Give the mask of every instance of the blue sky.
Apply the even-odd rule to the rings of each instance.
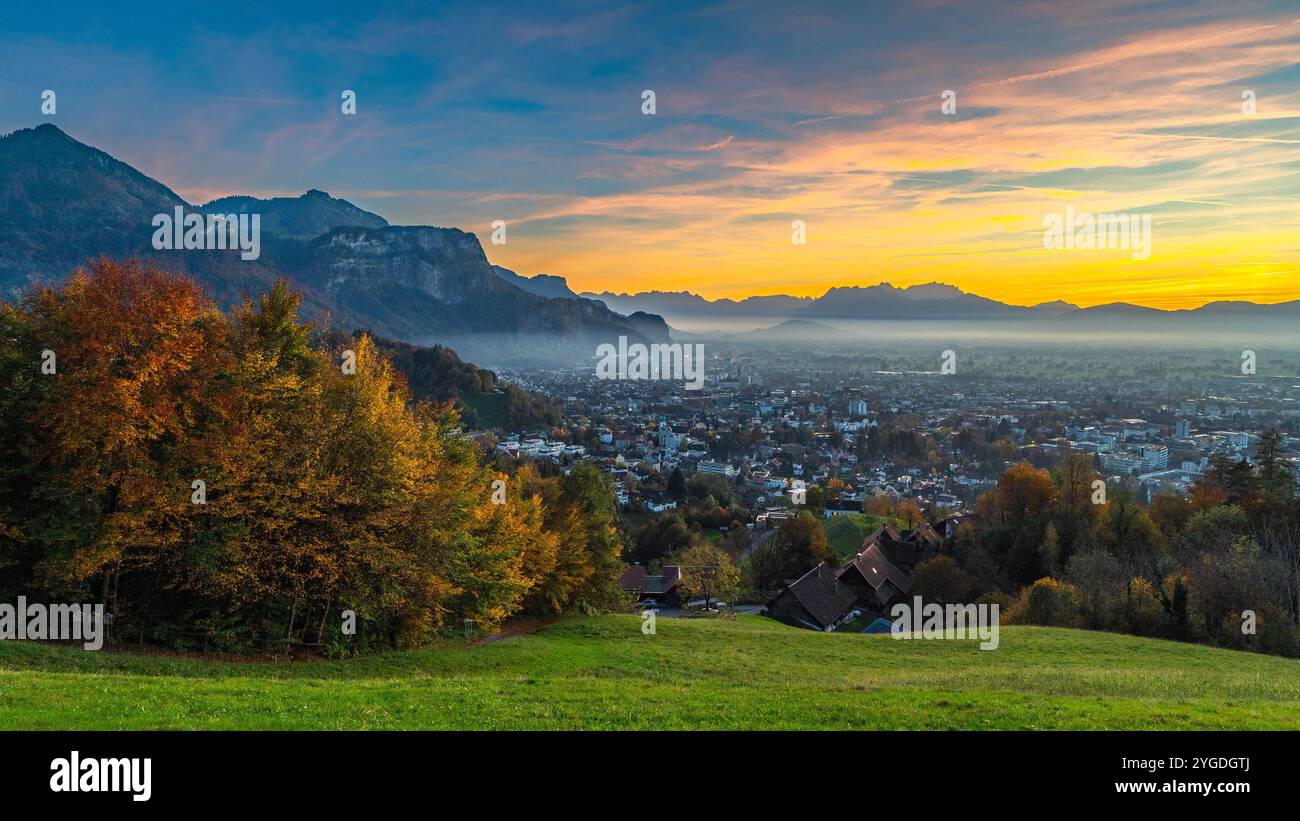
[[[0,55],[0,131],[50,122],[144,171],[196,203],[226,194],[291,195],[319,187],[402,224],[456,225],[485,236],[493,218],[510,223],[509,242],[488,255],[520,272],[565,274],[580,290],[689,289],[714,297],[776,292],[819,293],[832,285],[941,280],[1011,301],[1060,297],[1087,304],[1121,299],[1169,306],[1237,296],[1272,301],[1300,296],[1294,256],[1300,113],[1300,9],[1294,2],[1044,3],[481,3],[214,5],[68,3],[60,14],[35,4],[6,11]],[[1144,211],[1158,215],[1157,253],[1142,266],[1123,256],[1042,257],[1041,217],[1068,204],[1078,209]],[[1242,117],[1239,95],[1248,87],[1259,97],[1259,113]],[[807,221],[808,245],[790,248],[792,219]],[[40,91],[58,92],[58,114],[41,116]],[[958,114],[941,114],[939,93],[957,90]],[[341,116],[342,90],[358,94],[357,116]],[[644,88],[658,95],[654,117],[640,113]]]

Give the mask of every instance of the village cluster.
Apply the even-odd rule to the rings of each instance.
[[[582,370],[502,371],[502,378],[550,396],[563,410],[563,423],[551,429],[512,432],[492,445],[508,458],[546,460],[562,468],[581,460],[595,460],[612,479],[619,506],[627,513],[658,515],[674,511],[681,503],[668,484],[673,473],[713,475],[726,482],[745,511],[754,543],[762,543],[780,523],[807,509],[824,521],[875,510],[899,515],[870,534],[852,558],[789,580],[765,608],[769,616],[822,631],[849,622],[888,632],[888,608],[908,595],[910,572],[927,544],[934,550],[953,535],[980,495],[992,489],[1006,466],[1019,462],[1050,468],[1066,452],[1087,454],[1109,487],[1125,486],[1144,504],[1162,493],[1186,494],[1216,454],[1248,460],[1260,433],[1272,427],[1284,433],[1285,458],[1300,477],[1300,391],[1293,377],[1243,379],[1228,356],[1186,354],[1188,361],[1149,367],[1140,361],[1114,368],[1103,392],[1057,360],[1084,355],[1077,352],[1014,353],[1009,359],[966,357],[969,370],[960,380],[936,370],[910,370],[882,357],[817,357],[818,367],[808,368],[810,353],[797,347],[756,349],[713,347],[702,389],[689,391],[669,381],[594,381]],[[655,606],[678,608],[679,567],[666,567],[656,574],[633,564],[624,576],[624,587]]]

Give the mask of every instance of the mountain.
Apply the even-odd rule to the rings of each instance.
[[[954,287],[933,283],[900,290],[887,282],[867,287],[850,286],[831,288],[798,315],[804,317],[817,318],[872,319],[972,319],[998,318],[1023,313],[1025,309],[964,292]]]
[[[690,292],[648,292],[633,294],[587,294],[620,311],[651,310],[672,324],[693,323],[697,334],[711,322],[727,326],[730,332],[769,331],[786,338],[799,327],[768,326],[766,319],[797,319],[815,323],[824,320],[909,320],[973,322],[990,321],[1023,323],[1029,329],[1056,327],[1043,324],[1065,319],[1070,330],[1142,330],[1183,329],[1199,334],[1204,329],[1227,333],[1263,328],[1275,333],[1300,316],[1300,300],[1276,304],[1260,304],[1243,301],[1218,301],[1193,309],[1164,310],[1125,303],[1112,303],[1084,308],[1060,299],[1027,307],[1012,305],[966,292],[949,284],[934,282],[900,288],[884,282],[875,285],[833,287],[816,299],[774,295],[736,301],[725,299],[711,301]]]
[[[486,366],[587,361],[598,344],[626,336],[631,341],[668,341],[670,321],[736,332],[791,320],[897,320],[1035,322],[1045,328],[1112,332],[1116,329],[1167,332],[1250,334],[1262,329],[1289,330],[1300,317],[1300,300],[1271,306],[1239,301],[1214,302],[1196,309],[1168,311],[1121,303],[1082,308],[1060,301],[1026,307],[1010,305],[937,282],[901,288],[888,284],[834,287],[818,298],[781,295],[709,300],[688,291],[575,295],[561,276],[525,277],[489,262],[477,237],[454,228],[390,225],[383,217],[314,189],[299,197],[226,197],[195,207],[164,185],[96,148],[82,144],[48,123],[0,138],[0,296],[14,296],[36,282],[60,281],[78,265],[98,256],[137,256],[199,280],[223,306],[270,289],[276,280],[286,277],[302,294],[304,316],[412,343],[454,345],[461,355]],[[154,217],[177,210],[201,214],[260,214],[261,254],[246,261],[234,250],[154,250]]]
[[[786,295],[757,296],[739,300],[724,299],[709,300],[690,292],[646,292],[634,294],[586,293],[582,295],[605,302],[610,308],[625,313],[642,309],[663,316],[669,323],[749,320],[751,325],[762,326],[761,319],[978,319],[1027,315],[1030,309],[1009,305],[962,291],[955,286],[935,282],[898,289],[887,282],[867,287],[849,286],[831,288],[820,297],[794,297]]]
[[[774,342],[801,342],[833,339],[842,340],[856,334],[815,321],[792,319],[773,326],[735,334],[733,338],[749,341]]]
[[[687,291],[674,292],[652,291],[634,294],[598,293],[584,292],[581,296],[601,301],[614,310],[624,313],[643,311],[661,315],[670,321],[698,319],[725,319],[733,317],[788,317],[812,303],[812,298],[781,295],[747,297],[741,300],[721,299],[711,301]]]
[[[1062,300],[1056,300],[1054,301],[1039,303],[1030,307],[1028,310],[1041,314],[1052,316],[1058,316],[1080,310],[1079,306],[1073,304]]]
[[[232,196],[213,200],[197,209],[206,214],[260,214],[261,230],[283,237],[302,239],[312,239],[336,227],[355,226],[374,228],[388,227],[389,223],[382,217],[359,208],[344,200],[334,198],[322,191],[312,189],[297,198],[283,197],[264,199],[248,196]]]
[[[136,256],[198,279],[223,306],[268,290],[278,278],[287,278],[303,296],[303,315],[411,343],[453,345],[460,354],[483,365],[586,361],[597,345],[625,336],[634,341],[668,341],[668,327],[659,316],[629,318],[587,299],[543,297],[508,282],[492,269],[476,236],[453,228],[393,226],[379,216],[317,190],[286,198],[225,197],[198,207],[188,203],[164,185],[95,148],[80,143],[50,124],[0,137],[0,221],[6,242],[0,243],[0,292],[11,297],[34,283],[60,281],[77,266],[98,256]],[[246,261],[236,250],[154,250],[154,216],[172,215],[177,207],[187,214],[261,214],[260,256]]]
[[[936,282],[914,285],[901,290],[906,298],[915,300],[926,299],[953,299],[965,296],[964,292],[952,285]]]
[[[1300,317],[1300,299],[1281,303],[1262,305],[1245,301],[1220,301],[1212,302],[1190,311],[1188,313],[1206,316],[1256,316],[1279,317]]]
[[[1098,305],[1080,309],[1070,314],[1070,319],[1105,318],[1117,317],[1134,318],[1152,318],[1173,313],[1158,309],[1119,302]]]
[[[589,300],[539,297],[507,282],[494,273],[476,236],[458,229],[414,226],[391,226],[384,228],[339,227],[305,245],[300,258],[283,264],[295,271],[297,280],[326,295],[331,303],[344,309],[353,322],[373,329],[376,323],[402,340],[423,344],[442,343],[487,361],[524,357],[530,360],[559,358],[583,348],[588,358],[600,343],[616,340],[621,334],[635,340],[666,341],[669,333],[661,318],[625,317]]]
[[[559,298],[576,299],[583,298],[570,289],[564,277],[547,274],[538,274],[531,277],[524,276],[502,266],[492,265],[493,271],[502,279],[530,293],[548,298]]]
[[[54,126],[47,124],[14,132],[0,139],[0,220],[5,238],[0,244],[0,289],[10,294],[33,283],[60,279],[91,255],[118,256],[133,253],[148,245],[152,231],[149,220],[157,213],[168,213],[185,202],[170,189],[101,151],[79,143]]]

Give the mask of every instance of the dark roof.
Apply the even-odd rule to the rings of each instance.
[[[889,560],[903,566],[913,566],[921,554],[925,545],[936,548],[944,538],[927,523],[923,522],[911,530],[901,533],[890,524],[883,525],[866,537],[863,544],[864,551],[873,546],[879,546]]]
[[[928,522],[923,522],[917,526],[908,536],[909,539],[917,541],[923,540],[928,542],[932,545],[936,545],[942,541],[942,537],[938,534]]]
[[[901,593],[906,593],[910,585],[910,577],[890,561],[879,545],[872,544],[859,553],[839,570],[839,576],[854,569],[874,590],[879,591],[886,582],[892,583]]]
[[[825,628],[833,624],[846,613],[856,602],[856,595],[848,586],[839,583],[834,571],[822,563],[789,585],[787,589],[816,622]]]
[[[663,594],[670,591],[680,583],[680,566],[664,566],[661,575],[652,576],[644,575],[642,589],[645,593],[658,594]]]
[[[864,548],[869,545],[881,543],[882,541],[890,543],[896,543],[900,541],[902,537],[892,524],[886,523],[879,527],[865,538],[864,543]]]
[[[619,584],[622,589],[627,590],[641,591],[645,586],[647,576],[645,567],[640,565],[634,565],[626,568],[619,580]]]
[[[662,569],[662,576],[664,580],[664,590],[667,591],[672,589],[679,584],[681,577],[680,566],[664,566]]]

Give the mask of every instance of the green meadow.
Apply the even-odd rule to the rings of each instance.
[[[815,633],[791,628],[758,616],[733,621],[658,619],[656,635],[643,635],[639,616],[610,615],[564,621],[535,632],[476,645],[452,644],[354,659],[286,662],[234,661],[11,642],[0,643],[0,727],[7,729],[1119,729],[1300,729],[1300,661],[1122,635],[1053,628],[1004,627],[998,650],[980,651],[976,641],[904,641],[885,636]]]

